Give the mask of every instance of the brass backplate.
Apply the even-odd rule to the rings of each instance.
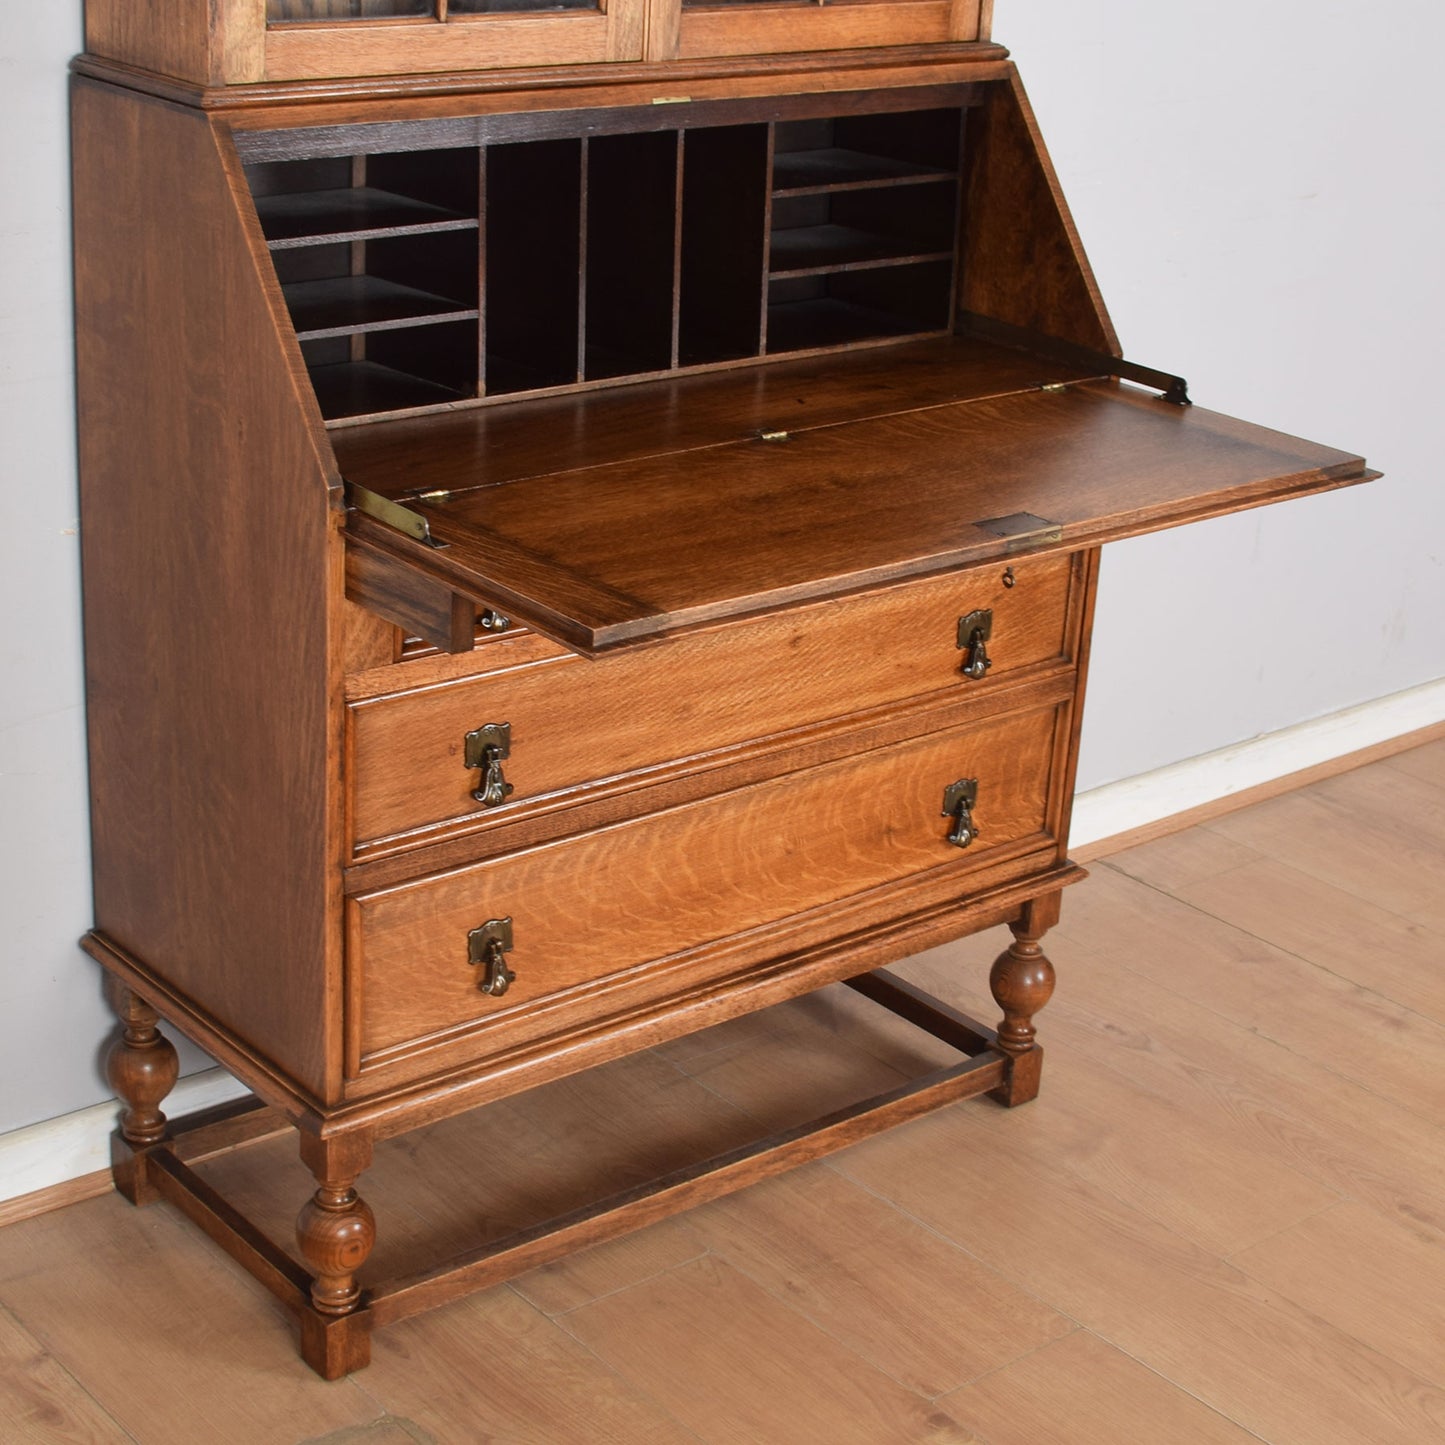
[[[467,733],[464,738],[464,766],[469,769],[483,768],[490,762],[509,758],[511,749],[511,723],[489,723]]]
[[[469,962],[479,964],[486,962],[495,952],[494,945],[499,945],[501,953],[509,952],[513,947],[513,919],[509,916],[501,919],[491,919],[468,933]]]
[[[962,649],[969,648],[973,643],[976,635],[984,641],[990,640],[993,620],[993,609],[977,609],[960,617],[957,626],[957,648]]]

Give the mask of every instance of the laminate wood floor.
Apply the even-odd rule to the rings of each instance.
[[[138,1212],[110,1195],[0,1230],[0,1442],[270,1442],[801,1445],[1243,1445],[1428,1445],[1445,1435],[1445,741],[1438,741],[1098,862],[1047,941],[1060,986],[1038,1023],[1048,1053],[1041,1099],[1018,1111],[970,1100],[762,1185],[378,1334],[369,1370],[328,1386],[299,1363],[280,1307],[166,1205]],[[386,1145],[363,1184],[383,1228],[374,1262],[387,1273],[484,1238],[871,1093],[949,1055],[847,990],[834,989]],[[205,1172],[283,1239],[310,1184],[285,1138],[214,1160]],[[920,955],[899,971],[970,1012],[993,1018],[984,975],[1004,941],[995,933]]]

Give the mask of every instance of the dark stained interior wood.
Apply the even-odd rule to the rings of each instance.
[[[443,460],[458,495],[416,503],[443,549],[410,546],[400,553],[462,590],[494,599],[568,645],[589,653],[709,622],[1054,545],[1090,545],[1289,496],[1365,480],[1370,475],[1357,457],[1112,383],[1089,381],[1051,392],[1035,390],[886,411],[876,402],[861,419],[788,427],[785,440],[740,435],[678,455],[654,455],[509,481],[480,476],[472,486]],[[428,475],[422,434],[415,433],[407,479],[414,487]]]
[[[370,187],[359,187],[257,196],[257,209],[270,248],[277,249],[341,239],[351,240],[403,234],[415,234],[477,228],[477,218],[461,216],[428,202]]]
[[[795,431],[956,401],[995,396],[1094,375],[1086,368],[1062,366],[971,337],[924,340],[828,357],[781,361],[765,366],[663,380],[444,415],[386,420],[330,433],[339,468],[347,479],[383,495],[460,490],[721,445],[768,431]]]

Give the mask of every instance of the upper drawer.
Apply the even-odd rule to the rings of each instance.
[[[960,894],[977,870],[1055,861],[1051,842],[1058,801],[1053,760],[1071,708],[1049,704],[935,732],[588,833],[354,897],[348,903],[348,1053],[353,1077],[425,1053],[409,1067],[430,1070],[460,1046],[471,1059],[655,1002],[779,956],[807,941],[834,937]],[[516,977],[500,997],[481,991],[486,955],[472,962],[469,936],[492,920],[510,919],[514,945],[505,960]],[[952,786],[972,783],[971,836],[944,809]],[[864,910],[843,922],[833,910],[847,899]]]
[[[1002,679],[1070,655],[1074,558],[1059,556],[995,567],[785,612],[762,620],[685,635],[662,646],[590,660],[568,655],[494,674],[353,704],[349,714],[356,855],[371,857],[565,805],[583,793],[593,797],[736,761],[742,751],[795,745],[798,730],[841,722],[918,695],[952,690],[960,699],[987,694]],[[489,724],[510,726],[510,755],[500,763],[511,792],[499,806],[477,800],[483,771],[466,766],[466,735]]]

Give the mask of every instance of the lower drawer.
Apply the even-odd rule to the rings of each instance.
[[[498,673],[354,703],[349,714],[352,831],[357,859],[381,856],[559,807],[727,762],[749,747],[796,747],[799,731],[941,691],[970,699],[990,694],[1006,679],[1069,656],[1077,563],[1069,556],[1039,558],[900,586],[682,637],[656,648],[589,661],[569,654]],[[482,772],[466,766],[465,735],[488,724],[509,724],[510,755],[502,766],[513,792],[487,806],[476,798]],[[990,631],[985,647],[990,666],[978,679],[964,676],[959,619],[987,611]]]
[[[429,1048],[452,1047],[466,1035],[473,1060],[664,997],[768,958],[778,947],[775,930],[805,914],[820,924],[813,936],[826,937],[829,906],[877,894],[879,919],[904,911],[890,896],[927,875],[965,892],[969,870],[1047,846],[1051,822],[1050,774],[1069,707],[1060,703],[958,726],[574,837],[355,897],[348,901],[348,1052],[351,1077]],[[469,934],[491,920],[511,919],[510,985],[501,997],[481,991],[483,965],[470,962]],[[955,818],[944,814],[945,790],[963,780],[976,780],[975,835],[964,848],[949,841]]]

